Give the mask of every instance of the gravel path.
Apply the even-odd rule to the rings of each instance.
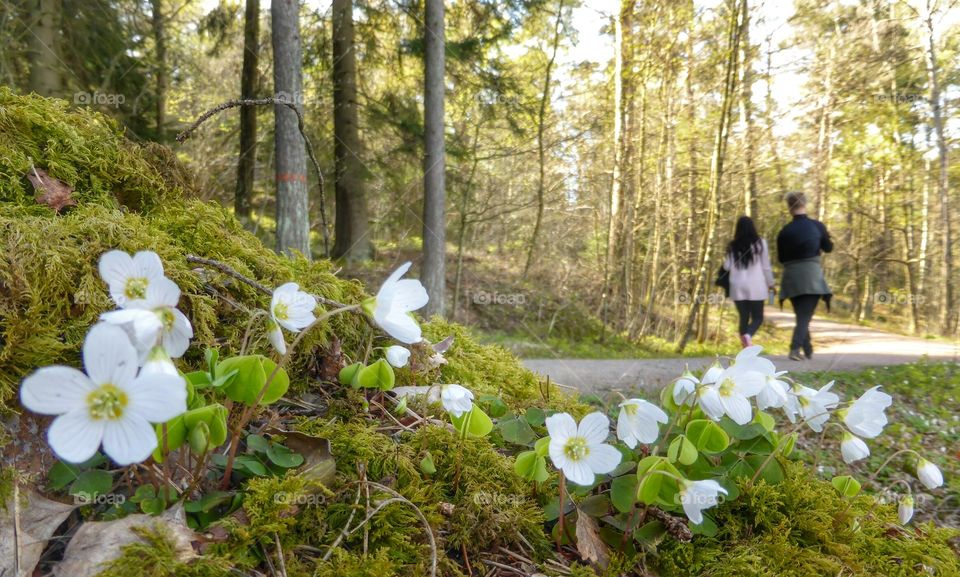
[[[815,350],[813,360],[793,361],[782,355],[770,356],[779,369],[796,373],[812,371],[837,370],[853,370],[867,367],[908,363],[925,358],[940,361],[960,361],[960,344],[905,336],[865,327],[818,319],[814,319],[811,326]],[[551,381],[578,389],[582,392],[630,391],[639,389],[656,390],[680,375],[686,366],[696,372],[708,367],[715,359],[711,357],[692,358],[640,359],[527,359],[522,362],[530,370],[550,377]],[[765,320],[780,328],[789,329],[794,325],[792,313],[769,307],[765,310]]]

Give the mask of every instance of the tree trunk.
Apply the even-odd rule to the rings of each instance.
[[[251,205],[254,192],[257,142],[257,106],[242,106],[240,110],[240,148],[234,206],[236,217],[245,223],[249,221],[251,214]],[[245,9],[243,59],[241,81],[241,98],[246,99],[255,99],[258,91],[259,32],[260,4],[258,0],[246,0]]]
[[[372,245],[370,240],[365,187],[365,168],[359,157],[361,146],[359,134],[353,14],[353,0],[334,0],[332,7],[333,37],[333,52],[334,134],[336,209],[333,256],[351,262],[367,260],[372,256]]]
[[[942,334],[949,334],[952,315],[953,293],[952,233],[951,228],[950,200],[948,190],[947,151],[943,122],[933,19],[931,1],[928,0],[925,22],[927,30],[926,63],[929,87],[929,104],[931,108],[938,155],[938,167],[937,190],[941,215],[941,259],[940,264],[943,288],[940,310],[940,326]]]
[[[27,37],[29,63],[30,61],[28,86],[29,90],[43,96],[62,96],[62,79],[61,60],[59,56],[59,34],[61,23],[61,0],[32,0],[29,7],[36,19]]]
[[[155,117],[157,138],[161,142],[165,141],[166,113],[166,104],[168,88],[168,76],[165,19],[163,11],[163,0],[151,0],[152,12],[152,30],[154,38],[156,66],[156,89]]]
[[[711,164],[707,222],[701,245],[701,254],[695,274],[696,278],[691,299],[691,304],[678,347],[679,352],[683,351],[692,335],[695,321],[700,311],[705,311],[706,299],[701,293],[704,288],[712,256],[712,248],[715,240],[719,199],[726,148],[729,132],[729,122],[737,77],[738,54],[742,12],[738,8],[735,0],[731,4],[725,79],[721,103],[721,112],[715,135]]]
[[[311,259],[309,212],[306,169],[306,158],[304,140],[299,131],[297,114],[285,106],[277,104],[275,108],[276,219],[277,223],[276,240],[277,251],[287,253],[298,252]],[[286,98],[300,109],[302,102],[302,62],[298,16],[299,0],[273,0],[271,5],[272,39],[274,58],[274,86],[278,98]]]
[[[425,0],[424,61],[424,201],[423,238],[423,258],[422,281],[430,298],[423,314],[427,316],[444,314],[445,278],[445,161],[444,138],[444,73],[445,69],[444,10],[443,0]]]
[[[744,213],[749,216],[758,216],[757,179],[755,165],[755,132],[753,118],[752,87],[753,80],[752,67],[752,49],[749,38],[749,15],[748,0],[743,0],[741,4],[742,15],[741,44],[741,59],[743,68],[740,95],[740,119],[744,129],[743,137],[744,141],[744,170],[743,199]]]
[[[554,34],[551,54],[546,65],[543,88],[539,106],[537,121],[537,139],[539,172],[537,190],[537,212],[533,231],[523,272],[523,278],[527,276],[535,254],[545,209],[545,176],[546,166],[544,136],[546,115],[549,102],[552,77],[551,72],[556,59],[562,27],[563,0],[559,0],[557,7],[557,13],[554,30]]]

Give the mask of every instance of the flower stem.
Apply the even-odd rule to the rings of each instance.
[[[224,474],[221,480],[220,487],[223,491],[229,488],[229,484],[237,449],[242,432],[250,420],[279,371],[288,363],[294,352],[307,334],[314,328],[335,315],[360,309],[361,304],[354,304],[331,310],[320,316],[298,334],[274,368],[262,386],[254,402],[245,409],[232,433]]]
[[[557,553],[561,553],[562,549],[562,542],[565,526],[564,528],[565,515],[564,511],[565,477],[563,471],[559,469],[559,517],[558,522],[559,524],[556,542]]]

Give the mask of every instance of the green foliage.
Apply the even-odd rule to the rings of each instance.
[[[693,575],[789,577],[832,576],[840,574],[861,576],[884,575],[926,575],[928,567],[937,575],[960,575],[960,560],[947,542],[959,532],[926,525],[905,531],[897,529],[895,505],[875,505],[870,497],[842,498],[830,483],[816,478],[803,464],[789,463],[784,482],[774,485],[761,482],[751,487],[745,482],[740,483],[741,494],[737,500],[729,501],[712,511],[718,530],[713,537],[700,536],[686,544],[667,539],[660,546],[658,555],[651,560],[654,568],[665,577]]]

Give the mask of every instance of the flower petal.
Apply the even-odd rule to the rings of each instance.
[[[420,327],[414,319],[406,314],[395,314],[378,319],[375,317],[377,324],[387,332],[391,336],[397,340],[406,344],[414,344],[422,340],[422,332]]]
[[[144,461],[156,448],[158,442],[154,427],[142,417],[134,412],[125,413],[123,418],[107,422],[103,432],[103,442],[104,452],[115,462],[119,465],[124,466]]]
[[[132,261],[133,268],[137,275],[144,277],[151,281],[165,276],[162,262],[159,256],[153,251],[139,251],[133,256]]]
[[[122,329],[110,324],[98,323],[87,334],[83,347],[83,358],[86,371],[93,383],[100,384],[108,383],[120,386],[130,382],[136,377],[138,356],[137,351],[131,343],[127,333]]]
[[[180,376],[158,374],[146,375],[142,374],[124,388],[128,396],[128,403],[127,410],[137,414],[142,418],[150,422],[159,423],[165,422],[187,411],[186,402],[187,394],[185,380]]]
[[[268,337],[270,342],[280,355],[285,355],[287,350],[283,333],[279,325],[274,324],[273,328],[268,333]]]
[[[619,464],[622,459],[622,454],[613,446],[607,444],[589,445],[589,452],[585,457],[584,461],[594,473],[603,474],[613,471]]]
[[[172,327],[162,335],[162,343],[165,350],[171,358],[178,358],[182,356],[189,347],[190,340],[193,336],[193,330],[189,320],[182,312],[175,308],[170,309],[174,319]]]
[[[597,411],[584,416],[579,425],[577,434],[584,439],[588,445],[598,445],[604,442],[609,435],[609,418],[601,412]]]
[[[89,459],[96,453],[104,434],[104,421],[91,419],[87,408],[83,407],[64,414],[56,418],[50,426],[47,436],[49,444],[53,450],[62,460],[72,463],[81,463]]]
[[[582,486],[588,486],[593,484],[594,480],[594,475],[590,468],[585,461],[580,461],[568,460],[562,470],[567,479],[572,482]]]
[[[51,415],[58,415],[82,408],[86,409],[86,396],[97,387],[84,373],[74,368],[62,366],[51,366],[41,368],[30,375],[23,381],[20,392],[21,404],[26,408],[37,413]]]
[[[745,425],[751,421],[752,417],[752,409],[749,400],[743,396],[734,394],[726,396],[721,395],[720,399],[724,408],[724,412],[735,422],[740,425]]]
[[[546,418],[545,423],[547,430],[552,442],[556,441],[562,447],[569,438],[577,435],[577,424],[573,417],[567,413],[557,413]]]
[[[177,284],[165,277],[161,277],[150,282],[147,288],[143,308],[176,307],[181,296],[181,292]]]

